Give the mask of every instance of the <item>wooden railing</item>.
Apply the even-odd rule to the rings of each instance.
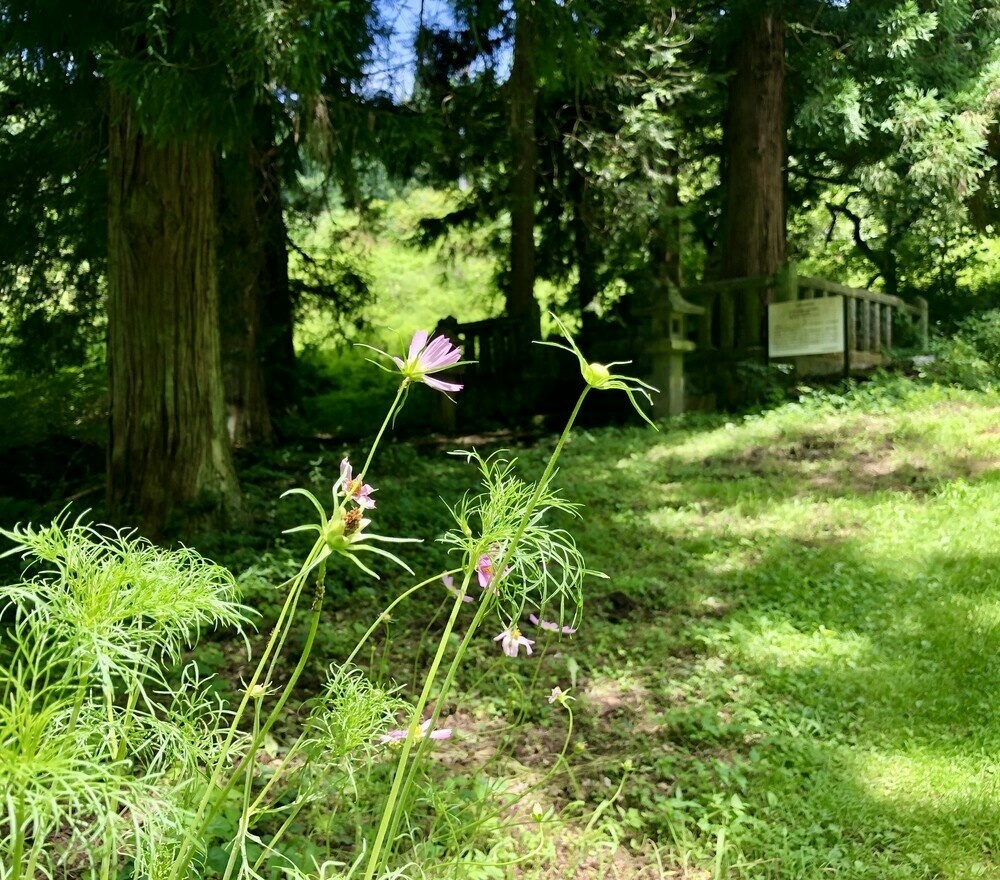
[[[468,378],[475,376],[488,380],[509,375],[524,359],[524,342],[518,334],[518,323],[508,318],[498,317],[460,324],[455,318],[446,318],[440,322],[433,333],[443,334],[463,349],[463,361],[470,362],[455,370]]]
[[[696,342],[701,353],[712,351],[747,356],[766,345],[766,303],[771,302],[786,302],[830,296],[844,296],[847,302],[848,349],[854,354],[857,367],[881,361],[883,353],[893,348],[893,319],[898,312],[913,318],[920,341],[926,348],[928,333],[928,313],[926,300],[918,298],[911,304],[899,297],[865,289],[849,287],[829,280],[797,275],[791,267],[771,277],[734,279],[683,288],[682,293],[685,298],[706,308],[696,331]]]
[[[764,360],[767,347],[767,303],[844,296],[847,350],[842,356],[804,356],[795,361],[807,376],[842,369],[847,373],[879,365],[893,346],[893,327],[897,314],[906,315],[914,321],[919,340],[927,346],[928,314],[926,301],[920,298],[910,304],[901,298],[865,289],[853,288],[827,280],[797,275],[791,266],[771,277],[735,279],[687,287],[645,308],[637,308],[623,334],[579,340],[589,355],[600,361],[629,361],[661,391],[653,415],[675,414],[684,410],[684,359],[693,355],[703,368],[713,362]],[[482,411],[490,413],[552,405],[552,396],[562,392],[552,384],[560,371],[555,364],[545,367],[543,360],[551,350],[534,346],[523,335],[525,325],[506,318],[493,318],[463,324],[451,317],[440,322],[434,333],[442,333],[463,348],[463,360],[470,362],[449,372],[448,376],[466,384],[465,400],[480,400]],[[450,401],[442,397],[442,427],[453,430],[456,416]],[[525,384],[526,371],[534,377]]]
[[[844,296],[847,303],[847,334],[849,350],[853,353],[881,356],[893,348],[893,332],[894,316],[897,312],[908,315],[916,322],[916,330],[923,348],[928,346],[929,322],[927,301],[921,297],[916,298],[914,303],[909,303],[899,297],[864,289],[853,288],[823,279],[808,277],[796,277],[797,300],[834,296]]]

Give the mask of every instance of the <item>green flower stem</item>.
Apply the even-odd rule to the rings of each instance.
[[[304,669],[311,651],[319,625],[321,608],[317,607],[311,613],[310,626],[300,659],[284,687],[277,702],[258,731],[249,742],[246,752],[236,765],[226,782],[222,783],[218,772],[214,775],[209,788],[199,807],[199,812],[196,816],[197,824],[193,823],[191,827],[202,833],[221,808],[226,796],[235,786],[243,770],[251,767],[257,751],[268,733],[278,719],[282,710]],[[214,802],[208,803],[208,796],[214,789],[218,789]],[[193,855],[193,849],[183,853],[187,865]],[[168,877],[184,876],[176,872],[176,868]]]
[[[252,869],[255,873],[259,871],[265,860],[273,853],[275,845],[277,844],[294,822],[305,805],[306,801],[304,798],[295,804],[285,820],[282,824],[272,836],[267,846],[263,848],[261,853],[254,864]]]
[[[284,646],[292,627],[289,625],[282,628],[277,640],[273,647],[269,645],[261,661],[269,659],[267,670],[259,680],[263,682],[266,687],[269,682],[273,681],[278,662],[281,658]],[[301,587],[295,594],[294,598],[288,610],[287,618],[289,622],[294,620],[303,591]]]
[[[292,758],[295,756],[306,740],[306,731],[302,731],[293,744],[289,747],[280,763],[275,768],[268,780],[249,806],[249,811],[255,813],[259,811],[271,790],[281,778],[286,768],[290,766]]]
[[[439,579],[440,575],[436,574],[412,587],[394,599],[383,611],[362,637],[343,664],[346,666],[351,664],[366,642],[384,621],[388,613],[408,597],[418,590]],[[452,575],[461,573],[462,569],[453,569],[443,574]]]
[[[19,795],[14,813],[13,841],[11,870],[7,880],[20,880],[24,855],[25,831],[24,800],[23,789]]]
[[[376,870],[383,869],[391,851],[401,812],[395,808],[397,804],[405,804],[415,776],[415,769],[428,746],[426,741],[419,742],[413,766],[407,770],[407,762],[412,745],[412,737],[406,737],[390,792],[384,807],[382,817],[363,880],[371,880]],[[503,572],[527,526],[536,505],[550,479],[584,401],[591,388],[588,384],[582,391],[529,501],[517,530],[495,570]],[[490,603],[482,602],[446,673],[431,719],[431,729],[435,724],[454,682],[460,664],[476,631],[485,615]],[[472,571],[466,573],[462,588],[440,642],[413,715],[418,724],[426,704],[464,596],[472,576]],[[383,853],[383,845],[388,835],[389,842]]]
[[[137,660],[135,664],[135,678],[132,683],[126,704],[122,726],[121,736],[116,745],[113,739],[111,743],[113,750],[113,761],[116,765],[125,759],[128,745],[128,735],[141,688],[138,685],[141,663]],[[112,868],[112,853],[109,848],[102,857],[101,880],[110,880]],[[118,812],[119,804],[117,794],[112,794],[108,806],[109,815]],[[156,646],[152,645],[148,652],[150,659],[155,652]],[[109,726],[113,721],[113,717],[109,717]],[[74,714],[78,707],[74,706]]]
[[[321,538],[313,547],[299,573],[293,578],[288,594],[251,680],[244,690],[244,694],[231,722],[227,735],[194,816],[183,839],[170,872],[167,876],[168,880],[179,880],[183,877],[194,854],[197,839],[220,806],[226,791],[230,790],[239,770],[235,770],[222,794],[217,794],[220,787],[225,764],[238,730],[238,726],[251,699],[251,693],[258,684],[275,648],[290,617],[290,612],[297,602],[305,583],[305,579],[316,558],[325,545]],[[206,815],[212,798],[216,797],[216,806]]]
[[[614,793],[608,798],[601,802],[595,810],[585,829],[585,833],[590,832],[600,817],[620,796],[629,774],[627,770],[623,773],[618,786]]]
[[[79,683],[76,689],[76,693],[73,706],[68,724],[67,732],[72,733],[74,732],[85,700],[89,689],[89,684],[85,676],[81,675],[79,679]]]
[[[298,662],[283,689],[278,700],[270,712],[261,728],[260,735],[254,739],[254,746],[259,745],[278,719],[296,684],[304,671],[314,643],[320,621],[322,605],[322,596],[314,604],[310,612],[310,624],[305,643]]]
[[[384,847],[390,826],[395,827],[395,805],[399,799],[409,756],[414,740],[412,733],[414,726],[419,724],[430,697],[431,689],[447,648],[450,636],[456,624],[461,607],[473,573],[467,571],[459,594],[456,598],[419,698],[412,714],[407,736],[404,740],[391,789],[383,807],[382,816],[366,866],[364,880],[371,880],[387,859],[392,849],[392,840]],[[486,605],[482,604],[478,610],[472,629],[481,618]]]
[[[267,857],[273,852],[274,848],[294,822],[307,802],[310,789],[306,789],[305,793],[300,790],[297,801],[292,805],[284,822],[271,836],[269,843],[264,847],[253,867],[254,872],[258,871]],[[280,777],[305,739],[304,731],[287,752],[282,762],[275,770],[271,777],[249,807],[249,812],[254,813],[258,811],[272,787]]]
[[[262,656],[235,712],[224,744],[193,819],[189,826],[167,880],[181,880],[193,856],[197,839],[218,811],[227,793],[233,788],[242,768],[251,760],[264,737],[276,721],[304,668],[313,644],[318,626],[322,595],[313,603],[309,633],[297,666],[285,686],[277,703],[262,726],[258,736],[253,737],[247,752],[234,769],[226,783],[222,784],[223,767],[254,689],[260,683],[266,665],[268,676],[272,675],[309,572],[325,546],[325,539],[322,535],[313,547],[292,583]],[[371,447],[359,477],[363,478],[388,427],[399,410],[410,380],[404,378]]]
[[[461,661],[489,608],[489,603],[484,602],[477,607],[477,612],[456,652],[448,669],[432,714],[430,728],[434,728],[457,673]],[[416,775],[416,771],[429,746],[429,737],[425,737],[418,745],[413,764],[409,768],[401,785],[398,800],[400,807],[391,818],[390,841],[394,839],[403,810],[402,806],[406,803]],[[433,664],[424,685],[424,693],[428,693],[436,675],[436,668]],[[447,627],[442,637],[435,660],[442,655],[451,629]],[[394,779],[393,788],[397,788],[397,780],[403,773],[405,766],[402,757]],[[383,820],[392,813],[391,806],[387,801]],[[390,845],[379,868],[383,870],[392,845]],[[423,705],[418,704],[419,711],[414,714],[419,722],[423,712]],[[466,577],[466,585],[471,576],[470,572]],[[406,745],[412,741],[407,738]]]
[[[571,432],[573,426],[591,386],[586,385],[582,391],[571,413],[541,477],[537,482],[535,492],[529,501],[517,531],[501,561],[496,567],[496,571],[501,572],[505,570],[507,563],[513,554],[513,550],[526,529],[536,505],[551,478],[558,460]]]
[[[243,803],[236,840],[234,840],[223,876],[222,880],[230,880],[239,854],[245,851],[245,839],[249,830],[250,814],[250,804],[253,776],[253,766],[251,762],[246,762]],[[256,741],[260,728],[261,700],[257,700],[254,705],[253,738]]]
[[[139,676],[140,663],[137,659],[135,666],[135,678],[127,700],[122,725],[122,737],[114,756],[114,761],[118,763],[125,759],[129,729],[131,725],[141,689],[137,684]],[[156,644],[150,646],[147,657],[151,660],[156,650]]]
[[[361,470],[355,478],[362,483],[374,456],[374,455],[387,428],[393,421],[401,408],[401,403],[410,384],[410,378],[404,378],[400,384],[393,402],[389,409],[370,449],[369,453]]]
[[[495,810],[478,819],[471,827],[472,830],[482,824],[499,816],[520,802],[527,796],[538,790],[552,778],[561,764],[566,763],[566,754],[573,736],[574,724],[573,713],[569,706],[564,704],[569,716],[567,732],[563,745],[550,770],[544,777]]]

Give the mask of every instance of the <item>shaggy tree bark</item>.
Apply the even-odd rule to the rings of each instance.
[[[108,463],[108,505],[114,517],[138,517],[143,531],[159,535],[180,516],[194,517],[200,526],[222,525],[239,508],[240,494],[225,426],[219,334],[215,159],[211,145],[179,140],[155,142],[137,124],[128,95],[113,93],[109,151],[108,353],[111,412]]]
[[[249,142],[243,150],[231,151],[222,161],[221,211],[222,243],[220,258],[221,343],[227,427],[231,441],[236,448],[270,444],[273,435],[264,378],[263,324],[266,275],[266,232],[261,211],[263,185],[262,162],[255,143]]]
[[[730,87],[724,134],[725,148],[724,180],[726,189],[722,241],[722,278],[771,276],[786,262],[786,218],[784,188],[786,133],[784,98],[785,61],[784,54],[784,26],[779,11],[762,9],[748,13],[741,35],[732,51]],[[762,338],[761,325],[766,301],[753,296],[736,308],[737,345],[757,345]]]

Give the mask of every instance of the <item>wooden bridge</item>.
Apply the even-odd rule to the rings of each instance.
[[[602,327],[599,338],[580,340],[583,352],[597,361],[633,360],[636,374],[662,390],[654,399],[654,416],[679,414],[685,407],[684,371],[687,359],[688,368],[726,370],[739,362],[768,363],[768,304],[843,296],[845,351],[836,355],[808,355],[780,359],[793,365],[797,375],[854,374],[881,365],[891,357],[896,328],[909,325],[911,341],[926,349],[928,341],[928,306],[922,297],[909,304],[900,297],[798,274],[791,265],[772,277],[735,279],[689,286],[673,291],[660,300],[634,309],[629,327]],[[504,317],[462,324],[452,317],[442,321],[436,329],[464,348],[464,358],[475,362],[464,367],[464,379],[472,393],[466,398],[477,398],[477,386],[493,396],[508,413],[532,411],[532,389],[539,395],[546,387],[558,400],[562,381],[577,380],[575,365],[549,360],[553,350],[531,345],[527,351],[516,322]],[[454,419],[453,413],[444,417],[446,429]],[[528,383],[514,381],[527,373]]]
[[[921,345],[928,345],[928,309],[926,300],[918,297],[912,305],[899,297],[865,289],[849,287],[829,280],[798,275],[792,266],[772,277],[735,279],[682,288],[684,298],[705,309],[693,338],[700,351],[732,352],[748,356],[767,348],[766,304],[839,296],[846,300],[847,355],[853,368],[861,370],[884,363],[893,347],[893,326],[901,318],[907,318],[913,323]]]

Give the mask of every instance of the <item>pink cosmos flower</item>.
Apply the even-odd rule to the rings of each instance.
[[[496,545],[492,545],[490,554],[484,554],[480,557],[477,567],[478,580],[480,587],[489,592],[496,592],[493,583],[497,579],[497,575],[494,569],[494,560],[493,555],[500,555],[500,548]],[[507,566],[502,574],[505,575],[511,570],[511,566]]]
[[[370,497],[373,490],[369,484],[363,484],[360,478],[354,480],[352,468],[347,457],[340,464],[341,481],[345,495],[353,500],[363,509],[374,509],[377,503]]]
[[[503,652],[510,657],[517,657],[519,652],[519,647],[523,645],[527,655],[533,654],[532,646],[535,642],[524,637],[515,625],[512,628],[501,633],[493,639],[495,642],[502,640],[501,645]]]
[[[415,740],[420,740],[426,737],[435,740],[449,739],[452,735],[452,728],[430,730],[431,719],[426,719],[419,727],[415,726],[409,730],[399,729],[390,731],[380,737],[380,744],[399,744],[410,736]]]
[[[533,612],[529,616],[529,621],[533,624],[544,630],[555,632],[561,632],[564,634],[572,634],[576,632],[576,629],[568,626],[561,626],[555,622],[539,619]]]
[[[453,594],[457,596],[462,596],[462,601],[466,603],[470,603],[474,601],[473,597],[469,595],[462,595],[460,590],[454,586],[453,576],[444,574],[441,579],[445,587]]]
[[[464,388],[462,384],[432,378],[429,374],[439,372],[453,366],[461,359],[462,349],[455,347],[445,336],[437,336],[428,343],[428,332],[423,330],[415,332],[410,344],[406,361],[398,357],[392,358],[402,373],[410,379],[423,382],[434,389],[446,392],[456,392]]]

